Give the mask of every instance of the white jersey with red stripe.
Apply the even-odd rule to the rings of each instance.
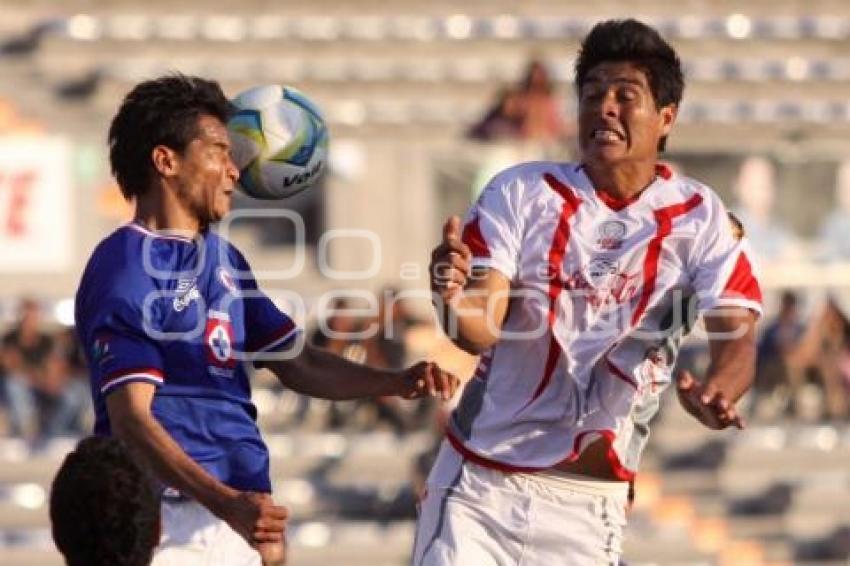
[[[511,300],[499,342],[483,355],[451,420],[447,436],[456,448],[474,461],[508,469],[529,471],[547,468],[562,461],[575,460],[587,445],[601,436],[610,443],[609,458],[618,477],[631,479],[648,436],[650,419],[658,410],[660,393],[669,385],[681,335],[695,316],[719,306],[738,306],[761,313],[761,294],[745,239],[735,236],[724,204],[710,188],[659,165],[655,181],[631,202],[617,201],[595,190],[580,164],[534,162],[515,166],[495,176],[465,218],[463,239],[473,252],[473,267],[497,269],[511,281]]]

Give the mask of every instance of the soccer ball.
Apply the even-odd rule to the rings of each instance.
[[[251,88],[237,95],[232,101],[236,111],[227,124],[233,148],[233,158],[240,171],[239,186],[249,196],[261,199],[279,199],[289,197],[313,185],[326,167],[329,137],[326,124],[315,104],[297,90],[287,86],[270,85]]]

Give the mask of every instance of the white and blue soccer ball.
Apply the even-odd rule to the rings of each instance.
[[[247,195],[260,199],[280,199],[289,197],[312,186],[324,171],[327,162],[329,136],[327,126],[317,106],[299,91],[288,86],[268,85],[251,88],[241,93],[231,100],[236,110],[227,124],[233,148],[233,158],[240,171],[238,185]]]

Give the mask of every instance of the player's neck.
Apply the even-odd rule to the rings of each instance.
[[[585,163],[584,168],[587,175],[596,190],[605,192],[616,199],[626,201],[636,197],[656,179],[655,163],[642,163],[628,163],[613,165],[606,165]]]
[[[163,231],[188,237],[194,237],[201,231],[202,227],[197,215],[192,213],[177,199],[168,191],[151,189],[137,199],[135,212],[133,221],[152,231]]]

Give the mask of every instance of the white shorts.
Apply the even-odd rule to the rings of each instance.
[[[465,460],[445,440],[427,482],[427,493],[421,505],[414,546],[413,566],[487,566],[618,565],[621,549],[628,493],[628,482],[587,480],[580,476],[552,472],[538,473],[504,473]]]
[[[159,545],[155,551],[152,566],[262,566],[260,554],[253,548],[224,521],[215,516],[205,507],[193,500],[171,501],[164,499],[161,507],[162,515],[162,534]]]

